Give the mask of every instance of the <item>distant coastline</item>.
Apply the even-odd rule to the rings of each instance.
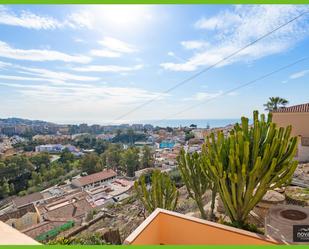
[[[158,126],[163,128],[168,127],[176,128],[177,127],[188,127],[192,124],[197,125],[197,128],[205,128],[209,126],[211,128],[223,127],[240,122],[240,119],[176,119],[156,120],[124,121],[119,123],[91,122],[91,124],[87,123],[87,121],[74,122],[70,123],[63,122],[57,123],[59,122],[52,122],[40,120],[33,120],[21,118],[11,117],[13,118],[0,118],[0,125],[7,125],[11,126],[20,125],[35,125],[33,126],[44,125],[58,126],[67,125],[74,125],[85,124],[90,125],[111,126],[115,126],[125,124],[130,124],[128,125],[137,124],[144,124],[142,125],[149,124],[154,126],[154,127]]]
[[[209,125],[210,128],[223,127],[240,122],[240,119],[170,119],[168,120],[164,120],[160,121],[156,120],[143,120],[135,123],[137,123],[150,124],[154,126],[167,127],[182,127],[189,126],[192,124],[197,125],[198,128],[205,128]]]

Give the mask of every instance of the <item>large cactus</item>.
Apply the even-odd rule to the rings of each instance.
[[[179,193],[175,185],[170,178],[166,173],[162,173],[158,170],[154,170],[152,174],[151,181],[151,189],[147,188],[145,181],[145,176],[140,176],[139,180],[135,181],[134,186],[137,193],[137,196],[143,204],[145,208],[149,213],[153,212],[157,208],[161,208],[169,210],[174,210],[176,209]]]
[[[213,193],[212,203],[211,208],[211,219],[213,215],[214,202],[216,191],[215,186],[208,176],[208,175],[204,174],[201,167],[202,163],[201,156],[196,152],[191,155],[187,153],[182,149],[178,158],[178,167],[186,187],[189,195],[196,203],[200,211],[201,217],[205,220],[207,217],[204,209],[203,196],[207,189],[211,189]],[[205,169],[204,172],[208,172]]]
[[[210,173],[212,178],[217,184],[219,193],[225,208],[233,224],[240,227],[245,225],[248,214],[262,198],[268,190],[283,186],[290,182],[292,176],[297,166],[297,161],[293,160],[297,147],[297,137],[290,137],[291,133],[291,126],[284,128],[277,128],[275,123],[272,123],[272,117],[269,113],[267,122],[263,114],[259,120],[257,111],[254,111],[253,118],[253,126],[249,127],[247,118],[243,117],[241,120],[241,126],[237,123],[226,138],[221,130],[216,136],[213,133],[207,137],[202,151],[203,169]]]

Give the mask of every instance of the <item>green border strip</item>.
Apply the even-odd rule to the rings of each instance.
[[[0,0],[0,4],[309,4],[309,0]]]

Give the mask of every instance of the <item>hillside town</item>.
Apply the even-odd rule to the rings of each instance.
[[[180,193],[177,211],[192,217],[201,217],[196,206],[188,196],[178,168],[179,164],[178,158],[182,149],[189,154],[201,153],[205,139],[209,134],[221,131],[227,137],[233,126],[232,124],[225,127],[211,128],[198,128],[193,124],[189,127],[163,128],[137,124],[108,127],[80,125],[74,128],[74,135],[69,126],[65,129],[61,126],[50,133],[48,124],[44,123],[40,130],[36,124],[35,129],[44,131],[29,137],[29,131],[34,132],[32,125],[25,124],[24,134],[20,132],[19,124],[15,127],[11,120],[1,121],[1,185],[0,220],[8,225],[41,243],[47,243],[63,237],[67,238],[83,236],[100,231],[109,243],[122,243],[145,218],[145,210],[135,196],[134,182],[158,169],[167,174],[178,186]],[[284,229],[285,224],[272,216],[273,208],[288,208],[292,204],[301,213],[308,213],[309,199],[309,160],[308,141],[309,104],[284,108],[273,111],[273,121],[283,127],[289,124],[293,125],[293,133],[299,137],[299,143],[295,159],[299,161],[290,186],[268,191],[261,201],[256,205],[248,218],[256,228],[275,239],[283,239],[288,243],[293,242]],[[222,219],[226,219],[223,203],[217,195],[215,205],[215,217]],[[209,213],[211,192],[205,192],[203,208]],[[52,182],[45,170],[48,168],[55,171]],[[13,162],[16,166],[14,175],[8,171]],[[29,170],[18,169],[18,162]],[[273,230],[277,226],[280,231]]]
[[[80,238],[98,233],[105,238],[105,242],[114,244],[131,243],[130,235],[147,218],[147,210],[136,197],[136,188],[133,184],[143,177],[149,177],[157,170],[169,176],[177,187],[179,192],[178,205],[174,210],[188,217],[203,218],[203,213],[199,212],[198,206],[187,191],[186,183],[182,178],[179,156],[183,153],[190,155],[197,155],[202,153],[205,138],[212,133],[222,132],[223,136],[228,137],[234,126],[198,128],[193,124],[188,127],[156,127],[140,124],[113,126],[106,127],[97,125],[89,126],[84,124],[73,126],[59,126],[42,122],[38,124],[18,119],[1,120],[1,155],[0,159],[1,181],[0,221],[8,225],[40,243],[59,243],[60,238]],[[309,214],[309,155],[308,144],[309,103],[301,105],[281,108],[272,112],[274,122],[280,127],[293,126],[292,134],[298,136],[299,140],[295,159],[299,162],[289,185],[268,191],[250,213],[248,219],[256,231],[289,244],[293,242],[289,229],[290,223],[286,223],[284,219],[289,219],[293,222],[303,221]],[[224,204],[218,195],[215,196],[214,208],[211,208],[212,191],[207,190],[202,196],[204,210],[207,214],[212,210],[214,218],[224,224],[229,222]],[[289,210],[283,219],[276,210]]]
[[[5,161],[24,158],[31,161],[44,158],[47,167],[51,167],[68,155],[71,159],[69,164],[77,164],[84,159],[89,160],[92,156],[99,155],[113,149],[113,143],[122,154],[136,148],[137,161],[132,174],[126,169],[121,169],[120,165],[114,165],[117,161],[107,160],[98,172],[88,173],[78,166],[70,166],[67,177],[60,176],[61,182],[54,185],[42,183],[43,179],[36,181],[43,177],[42,170],[36,170],[40,173],[32,173],[32,177],[36,179],[33,187],[28,188],[29,180],[25,182],[26,189],[19,191],[13,177],[2,178],[0,210],[0,221],[4,222],[36,240],[44,242],[56,237],[55,233],[51,235],[57,228],[63,226],[69,228],[65,232],[57,233],[57,237],[78,230],[86,226],[91,219],[113,215],[110,207],[132,198],[134,180],[140,176],[149,173],[155,169],[159,169],[163,172],[173,172],[177,170],[177,157],[182,147],[191,152],[200,151],[204,137],[213,129],[197,128],[193,123],[191,127],[166,128],[154,127],[148,124],[139,124],[110,126],[88,125],[84,124],[73,126],[56,125],[40,121],[33,121],[17,119],[0,120],[1,137],[0,150],[1,159]],[[37,169],[41,168],[41,165],[32,165]],[[4,183],[9,185],[7,192]],[[127,236],[129,231],[122,231]],[[43,186],[37,189],[38,183]],[[148,155],[145,159],[145,150]],[[63,168],[62,164],[56,166]],[[25,172],[21,174],[29,174]]]

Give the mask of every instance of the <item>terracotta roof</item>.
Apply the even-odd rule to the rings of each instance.
[[[72,218],[78,218],[78,217],[83,215],[93,208],[92,207],[89,202],[85,199],[83,199],[58,208],[52,210],[45,213],[44,217],[49,220],[51,220],[55,221],[60,219],[61,220],[72,220]]]
[[[43,195],[39,192],[37,192],[24,196],[15,198],[13,201],[16,206],[17,207],[21,207],[32,203],[43,199]]]
[[[36,210],[33,204],[27,206],[25,206],[17,210],[12,212],[6,213],[0,216],[0,220],[4,222],[5,222],[11,219],[18,219],[22,217],[28,213],[36,213]]]
[[[294,112],[292,113],[299,112],[309,112],[309,103],[304,104],[296,105],[288,107],[283,107],[276,110],[271,111],[274,113],[285,112]]]
[[[97,182],[103,180],[111,178],[116,176],[117,175],[116,172],[110,169],[106,170],[104,170],[100,172],[86,176],[76,179],[72,181],[73,185],[82,186],[83,186]]]
[[[62,225],[67,222],[65,221],[45,221],[31,227],[21,231],[23,233],[29,236],[30,237],[35,238],[39,235],[61,225]]]

